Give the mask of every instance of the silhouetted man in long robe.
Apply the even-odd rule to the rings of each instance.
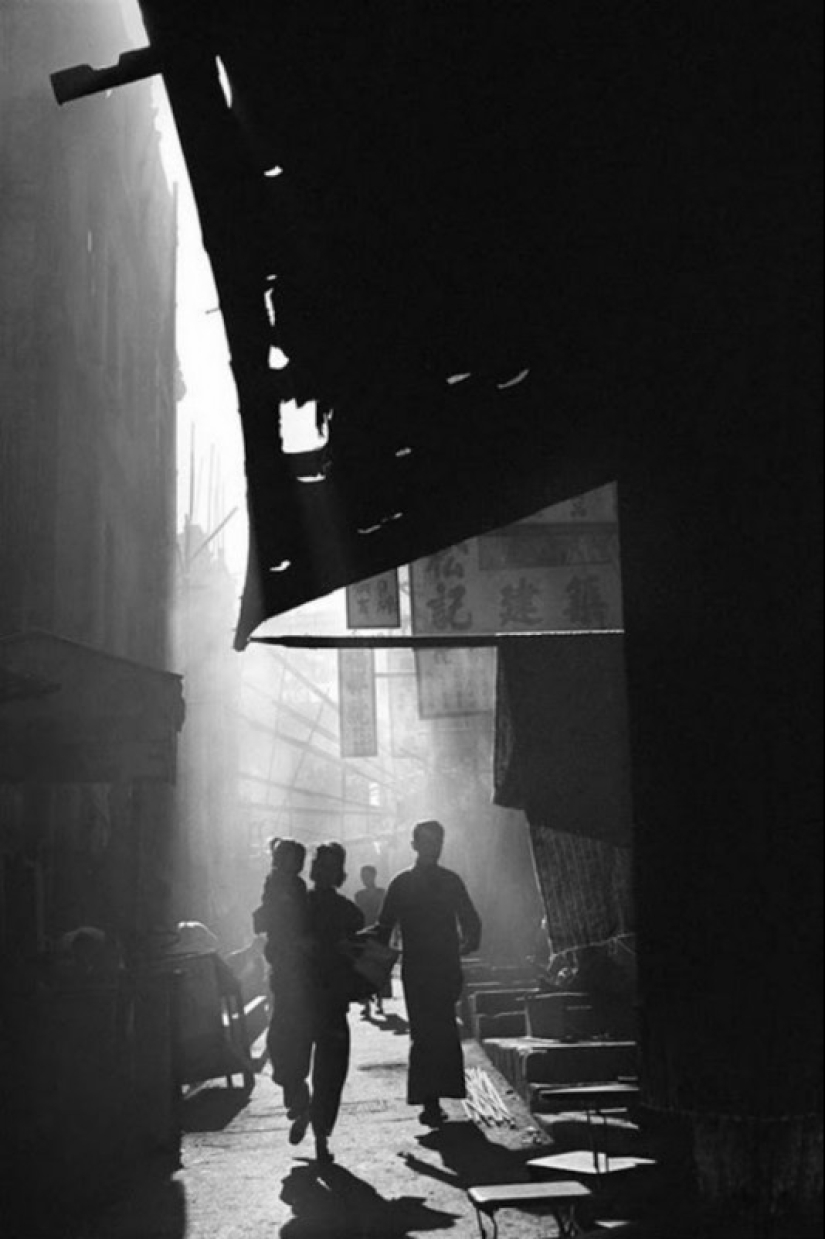
[[[411,1045],[408,1078],[408,1103],[422,1105],[421,1122],[436,1127],[446,1118],[439,1103],[441,1097],[463,1098],[466,1094],[462,1051],[454,1010],[462,988],[461,955],[478,950],[482,924],[460,876],[438,864],[443,846],[444,829],[438,821],[426,821],[416,824],[411,844],[418,857],[413,867],[396,875],[389,884],[378,922],[378,937],[387,942],[396,923],[400,926],[402,941],[402,979],[410,1025]]]

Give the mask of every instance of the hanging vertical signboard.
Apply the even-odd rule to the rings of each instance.
[[[357,757],[374,756],[378,754],[376,688],[374,658],[374,651],[370,649],[339,649],[338,654],[340,745],[342,757]]]
[[[346,587],[346,603],[347,627],[351,629],[370,628],[397,628],[401,626],[399,583],[397,570],[393,569],[374,577]]]
[[[416,675],[412,672],[408,674],[394,674],[389,677],[390,733],[391,751],[394,757],[404,757],[422,761],[427,757],[429,743],[429,725],[421,719],[416,693]]]
[[[423,720],[454,715],[478,714],[493,710],[495,702],[495,683],[496,651],[492,648],[452,648],[415,651],[418,692],[419,713]]]
[[[477,713],[494,708],[495,651],[490,648],[416,649],[415,656],[419,709],[422,719]],[[471,604],[467,597],[468,574],[476,554],[476,539],[457,545],[411,565],[412,619],[413,632],[457,635],[478,633]]]

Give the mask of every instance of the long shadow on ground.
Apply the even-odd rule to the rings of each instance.
[[[647,1228],[639,1231],[650,1239],[695,1239],[696,1232],[689,1187],[680,1179],[678,1166],[674,1174],[661,1175],[652,1179],[642,1170],[605,1178],[600,1184],[589,1182],[594,1197],[577,1208],[578,1221],[588,1226],[597,1217],[643,1218]],[[471,1186],[498,1183],[528,1182],[532,1178],[525,1163],[543,1152],[536,1146],[512,1150],[487,1139],[483,1131],[470,1122],[449,1123],[417,1139],[422,1149],[439,1153],[441,1166],[412,1154],[401,1154],[410,1170],[465,1190]],[[807,1232],[800,1230],[798,1234],[799,1239],[806,1239]]]
[[[403,1035],[409,1033],[409,1024],[406,1020],[399,1016],[394,1014],[386,1014],[381,1017],[371,1016],[371,1021],[379,1030],[392,1033],[395,1035]]]
[[[528,1181],[530,1176],[525,1163],[542,1152],[534,1146],[514,1151],[488,1139],[473,1122],[450,1122],[416,1139],[422,1148],[438,1152],[444,1169],[412,1154],[400,1154],[412,1170],[465,1190],[472,1185]]]
[[[402,1017],[393,1013],[374,1013],[370,1009],[370,1013],[362,1013],[360,1018],[363,1023],[369,1023],[375,1026],[378,1030],[392,1033],[396,1035],[404,1035],[409,1033],[409,1022]]]
[[[453,1227],[458,1215],[430,1208],[423,1203],[423,1197],[405,1196],[394,1199],[385,1199],[366,1181],[337,1165],[321,1168],[313,1164],[294,1169],[284,1180],[281,1199],[292,1208],[294,1215],[279,1231],[280,1239],[356,1239],[411,1239],[412,1232],[445,1231]]]

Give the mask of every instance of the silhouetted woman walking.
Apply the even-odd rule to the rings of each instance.
[[[312,1097],[307,1118],[314,1132],[317,1160],[332,1161],[328,1141],[336,1121],[349,1064],[350,1032],[347,1016],[349,1002],[354,997],[352,961],[359,950],[352,939],[364,924],[363,914],[354,903],[340,894],[338,889],[345,881],[345,849],[338,843],[330,842],[316,848],[309,875],[314,886],[307,896],[310,932],[314,941],[313,982],[314,1023],[313,1028]],[[306,1121],[302,1130],[295,1123],[289,1139],[296,1144],[306,1130]]]

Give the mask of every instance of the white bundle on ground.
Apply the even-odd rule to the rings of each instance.
[[[471,1120],[488,1125],[497,1125],[506,1124],[512,1127],[515,1126],[515,1121],[507,1106],[487,1073],[479,1068],[473,1068],[467,1072],[467,1097],[464,1103],[465,1112]]]

